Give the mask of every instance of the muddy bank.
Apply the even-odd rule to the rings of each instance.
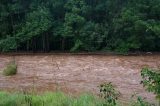
[[[137,93],[142,96],[150,100],[154,100],[154,95],[145,91],[142,85],[140,85],[141,78],[140,73],[141,68],[145,66],[156,67],[160,66],[160,55],[135,56],[114,56],[108,55],[110,56],[104,55],[60,55],[16,55],[15,57],[7,55],[0,55],[0,69],[3,69],[6,65],[6,64],[15,59],[18,66],[18,71],[17,75],[11,77],[7,77],[0,74],[0,90],[27,90],[35,88],[39,91],[46,91],[50,90],[52,91],[60,89],[66,92],[74,93],[89,92],[97,93],[98,89],[97,87],[100,83],[107,82],[112,82],[122,94],[121,99],[129,99],[133,93]]]

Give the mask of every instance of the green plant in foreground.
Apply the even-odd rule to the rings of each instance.
[[[0,106],[154,106],[156,105],[152,105],[140,97],[138,97],[136,101],[132,99],[128,105],[120,104],[121,103],[111,104],[113,103],[108,103],[108,101],[103,102],[105,101],[102,99],[97,97],[97,96],[90,94],[85,94],[75,97],[70,96],[65,94],[61,92],[48,92],[41,94],[23,93],[12,93],[0,92]]]
[[[119,92],[115,90],[115,88],[110,81],[109,83],[105,83],[100,85],[100,96],[105,99],[105,103],[104,106],[116,106],[116,100],[118,100],[118,98],[120,95],[120,93]]]
[[[148,102],[146,100],[140,96],[132,95],[130,103],[130,106],[155,106],[155,105]],[[136,98],[136,101],[133,99]]]
[[[17,66],[14,62],[9,64],[8,64],[4,70],[3,69],[3,74],[6,76],[11,76],[16,74],[17,72]]]
[[[143,68],[141,72],[141,75],[143,79],[143,81],[141,82],[144,86],[145,88],[146,86],[147,91],[152,92],[156,95],[156,99],[158,99],[159,100],[159,104],[160,106],[160,70],[158,70],[147,68]]]
[[[0,92],[0,106],[103,106],[103,101],[101,100],[97,97],[91,94],[84,94],[77,97],[73,97],[65,94],[61,92],[55,92],[53,93],[49,92],[41,94],[36,95],[38,94],[21,93],[12,93]],[[108,106],[110,106],[109,104]]]

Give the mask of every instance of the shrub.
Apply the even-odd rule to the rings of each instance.
[[[100,85],[100,95],[104,100],[105,98],[105,102],[104,106],[116,106],[116,100],[117,102],[119,95],[120,97],[120,93],[119,92],[115,90],[115,88],[110,81],[109,83],[105,83]]]
[[[147,68],[143,68],[141,72],[141,75],[143,79],[141,83],[145,86],[143,87],[146,87],[147,91],[152,92],[156,95],[156,97],[159,101],[159,106],[160,104],[160,70],[153,69],[149,68],[145,67]]]
[[[8,64],[4,70],[3,69],[3,74],[6,76],[11,76],[16,74],[17,72],[17,65],[13,62],[9,64]]]

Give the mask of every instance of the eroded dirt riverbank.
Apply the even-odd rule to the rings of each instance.
[[[125,99],[129,99],[133,93],[137,93],[142,96],[150,100],[154,100],[154,95],[145,91],[142,85],[140,85],[141,78],[140,73],[141,68],[145,66],[156,67],[160,66],[160,55],[140,56],[116,56],[94,55],[35,55],[37,56],[29,55],[23,55],[12,57],[14,56],[8,56],[0,55],[0,68],[1,70],[11,61],[15,60],[18,66],[18,71],[17,75],[11,77],[7,77],[0,74],[0,90],[28,90],[36,87],[40,91],[44,91],[60,89],[66,92],[76,93],[87,92],[94,92],[92,93],[98,92],[98,85],[104,82],[111,82],[116,85],[118,90],[121,92],[122,96],[121,98]]]

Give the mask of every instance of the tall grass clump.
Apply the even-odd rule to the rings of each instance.
[[[3,71],[3,75],[7,76],[11,76],[16,74],[17,72],[17,64],[16,66],[15,62],[11,62],[11,63],[7,65],[5,69]]]

